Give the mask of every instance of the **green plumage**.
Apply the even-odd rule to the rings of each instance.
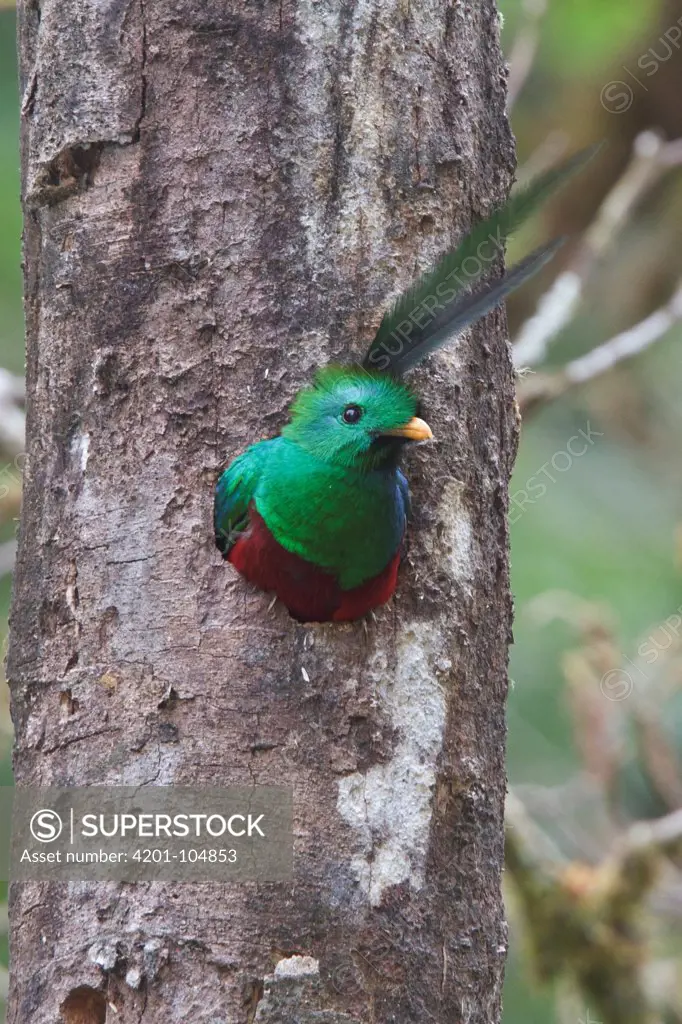
[[[408,483],[397,465],[406,442],[431,438],[430,427],[416,416],[417,398],[398,378],[449,338],[497,305],[550,259],[561,240],[540,248],[499,279],[479,283],[486,266],[481,247],[494,242],[493,261],[511,233],[553,189],[586,163],[596,150],[593,146],[512,196],[507,205],[473,228],[470,234],[399,299],[383,319],[362,366],[328,367],[317,372],[312,386],[301,391],[291,406],[291,418],[279,437],[253,445],[232,462],[216,484],[215,527],[217,546],[240,572],[262,589],[274,591],[296,618],[313,621],[344,621],[357,618],[389,599],[395,588],[409,505]]]
[[[397,549],[403,536],[408,490],[404,476],[396,470],[396,446],[375,445],[382,430],[408,422],[414,415],[418,401],[403,384],[359,368],[330,366],[318,372],[313,387],[300,392],[292,408],[292,420],[280,437],[254,445],[234,461],[218,494],[217,520],[227,534],[239,533],[251,501],[277,541],[289,551],[335,575],[344,591],[357,586],[377,575]],[[353,403],[368,411],[356,426],[343,423],[338,413]]]

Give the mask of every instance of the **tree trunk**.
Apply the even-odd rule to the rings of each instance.
[[[465,5],[456,0],[287,0],[245,4],[223,0],[22,0],[20,18],[28,372],[28,455],[10,651],[17,784],[158,786],[290,783],[295,789],[295,882],[205,884],[29,883],[13,886],[10,1024],[138,1024],[493,1022],[499,1015],[505,944],[501,898],[506,670],[511,617],[505,512],[516,439],[512,376],[503,315],[497,311],[415,375],[438,446],[412,453],[407,468],[415,500],[408,552],[395,601],[362,624],[301,626],[223,563],[212,539],[213,486],[220,468],[251,442],[278,433],[291,398],[319,364],[360,355],[390,298],[508,190],[513,164],[495,0]]]

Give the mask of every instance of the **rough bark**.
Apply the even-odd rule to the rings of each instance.
[[[516,436],[511,369],[502,313],[494,313],[416,375],[439,446],[413,453],[408,464],[416,510],[396,601],[364,624],[300,626],[221,562],[211,529],[213,484],[221,466],[253,440],[278,432],[291,398],[319,364],[357,354],[371,337],[385,303],[469,223],[507,195],[513,163],[494,0],[285,0],[244,4],[222,0],[23,0],[20,11],[28,376],[28,453],[9,660],[19,785],[293,783],[296,814],[295,883],[234,885],[27,884],[13,889],[10,1024],[121,1022],[235,1024],[285,1022],[490,1022],[498,1019],[506,937],[501,902],[506,668],[511,615],[505,511]]]

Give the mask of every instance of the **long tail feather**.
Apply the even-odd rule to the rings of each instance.
[[[401,352],[397,351],[398,345],[394,342],[390,363],[390,371],[399,377],[465,327],[479,319],[501,303],[505,298],[538,272],[554,255],[566,239],[562,237],[547,245],[536,250],[513,267],[508,273],[473,292],[466,293],[432,322],[433,332],[415,348],[409,344],[409,334]],[[375,370],[385,368],[374,363]]]
[[[598,144],[577,153],[557,168],[552,169],[512,195],[506,205],[475,226],[456,248],[445,254],[435,268],[425,274],[401,296],[384,317],[364,359],[363,366],[398,373],[414,365],[453,334],[485,313],[536,272],[554,253],[560,243],[555,243],[535,253],[506,276],[476,294],[470,291],[503,250],[508,236],[526,220],[548,196],[589,161],[602,146]],[[503,281],[507,282],[506,291],[486,308],[478,312],[482,295],[490,295]],[[538,260],[542,252],[548,253],[543,260]]]

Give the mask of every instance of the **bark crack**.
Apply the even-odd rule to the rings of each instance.
[[[46,747],[42,748],[42,754],[51,754],[59,750],[66,749],[74,744],[100,736],[117,733],[121,731],[118,727],[97,730],[66,739],[62,739],[52,747]]]

